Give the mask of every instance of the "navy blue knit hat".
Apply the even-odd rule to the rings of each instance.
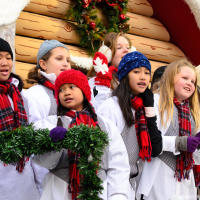
[[[151,65],[149,61],[146,56],[145,56],[141,53],[137,51],[135,51],[127,54],[123,57],[118,67],[118,78],[120,82],[132,69],[140,67],[146,67],[151,73]]]
[[[37,65],[38,69],[40,67],[39,62],[41,58],[51,50],[57,47],[62,47],[68,50],[69,50],[64,44],[56,40],[45,40],[41,45],[38,52],[37,57]]]
[[[4,51],[9,53],[11,55],[12,61],[13,59],[13,53],[11,48],[8,42],[5,40],[1,38],[0,39],[0,51]]]

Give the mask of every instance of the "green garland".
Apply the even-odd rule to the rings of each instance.
[[[49,129],[44,129],[34,130],[31,124],[30,126],[18,128],[12,131],[6,131],[0,132],[0,160],[7,164],[15,164],[19,162],[22,158],[31,156],[33,154],[43,154],[47,152],[54,151],[59,151],[63,148],[69,149],[81,155],[78,166],[79,168],[80,174],[82,174],[84,178],[81,182],[81,192],[78,198],[86,200],[99,200],[98,194],[102,191],[101,180],[96,173],[99,169],[99,165],[104,149],[108,144],[108,137],[106,133],[102,132],[99,128],[89,127],[85,125],[74,126],[73,128],[68,129],[67,133],[65,137],[62,141],[53,142],[49,136]]]
[[[75,26],[77,31],[80,36],[80,45],[88,50],[89,54],[94,54],[98,49],[100,45],[104,38],[104,35],[108,32],[127,32],[129,28],[127,21],[129,18],[125,16],[127,9],[128,0],[76,0],[74,7],[68,10],[67,16],[67,20],[70,20],[76,22]],[[102,22],[97,16],[97,9],[102,9],[104,16],[106,16],[108,22],[106,27]]]

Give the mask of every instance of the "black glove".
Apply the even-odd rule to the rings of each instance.
[[[154,99],[152,91],[148,88],[144,91],[144,92],[140,94],[140,96],[143,100],[143,103],[144,107],[153,107],[154,105]]]

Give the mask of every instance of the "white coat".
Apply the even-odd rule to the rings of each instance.
[[[90,79],[89,80],[89,85],[91,89],[91,102],[95,109],[99,109],[98,108],[104,101],[110,97],[111,97],[112,93],[112,89],[106,86],[102,85],[95,85],[95,77],[94,77]],[[96,96],[94,96],[94,89],[95,87],[98,92]]]
[[[197,200],[197,193],[195,185],[193,171],[191,170],[190,174],[189,179],[184,179],[178,182],[174,176],[174,171],[160,159],[158,158],[152,158],[152,161],[149,163],[145,162],[137,192],[145,195],[145,200],[161,200],[159,199],[166,200]],[[174,156],[180,154],[180,152],[176,152],[175,143],[176,136],[165,136],[165,132],[166,133],[171,123],[171,120],[168,121],[166,127],[161,126],[159,111],[158,109],[159,99],[159,95],[155,93],[154,98],[154,106],[156,111],[157,119],[157,123],[158,127],[162,134],[163,144],[163,151],[173,152]]]
[[[36,179],[35,179],[37,175],[36,176],[35,170],[37,170],[37,166],[35,169],[35,165],[33,165],[31,157],[30,160],[26,162],[25,166],[22,173],[20,173],[16,170],[16,166],[12,165],[6,165],[0,161],[0,199],[5,200],[39,200],[40,196],[39,188],[37,188]],[[12,83],[17,86],[18,86],[19,82],[17,79],[13,78]],[[13,109],[13,102],[10,96],[8,96],[10,102]]]
[[[107,133],[109,138],[109,144],[104,153],[101,163],[101,168],[98,173],[103,182],[103,193],[99,196],[104,200],[127,200],[128,196],[127,197],[129,185],[128,180],[130,171],[126,149],[122,139],[115,126],[112,126],[112,122],[103,120],[101,117],[98,117],[99,124],[103,131]],[[49,173],[46,177],[44,184],[44,189],[43,194],[41,200],[62,200],[71,199],[71,195],[68,191],[67,182],[49,172]],[[54,169],[59,160],[62,152],[53,152],[38,156],[35,157],[35,161],[42,166],[50,169]],[[50,130],[57,126],[57,115],[51,116],[34,124],[36,128],[47,128]],[[62,124],[67,128],[71,120],[70,117],[65,116],[61,118],[66,122]]]
[[[97,110],[97,114],[101,116],[106,120],[108,120],[112,122],[112,127],[111,127],[112,129],[114,124],[116,130],[117,130],[116,134],[120,134],[121,135],[126,125],[121,109],[118,102],[118,98],[115,96],[110,98],[109,98],[100,105]],[[135,191],[137,187],[137,183],[140,175],[139,173],[139,176],[135,177],[135,184],[134,188],[132,187],[130,183],[129,184],[129,188],[128,199],[131,200],[135,199]],[[139,172],[142,168],[143,162],[140,160],[139,162],[140,168]],[[135,112],[133,108],[132,110],[133,114],[133,116]],[[135,130],[135,126],[133,129]],[[137,144],[137,141],[133,141],[136,142]],[[129,181],[129,176],[128,179]],[[141,197],[136,197],[139,198]]]

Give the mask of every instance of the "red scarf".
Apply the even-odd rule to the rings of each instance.
[[[178,110],[179,129],[179,136],[191,136],[191,127],[190,116],[189,101],[187,100],[184,101],[184,103],[180,104],[176,98],[174,98],[174,103]],[[190,152],[182,151],[180,155],[177,156],[176,165],[175,177],[179,180],[177,181],[181,181],[182,178],[189,178],[189,174],[190,170],[193,168],[193,162],[194,164],[192,153]]]
[[[135,126],[137,137],[138,142],[140,150],[139,155],[142,160],[152,161],[151,160],[151,156],[152,150],[150,137],[148,131],[146,119],[144,110],[143,101],[140,97],[135,96],[135,97],[131,99],[131,102],[133,107],[135,111]]]
[[[54,84],[53,84],[46,78],[44,77],[38,81],[38,83],[48,88],[53,91],[54,91],[55,87]]]
[[[69,184],[68,188],[70,193],[71,191],[72,195],[72,200],[78,199],[77,198],[77,197],[80,191],[80,179],[82,178],[79,173],[78,166],[77,168],[79,157],[80,159],[80,155],[68,150],[69,162]],[[78,112],[70,111],[65,114],[73,119],[72,120],[69,126],[69,128],[72,128],[73,126],[83,124],[95,127],[97,125],[97,121],[94,121],[94,120],[88,111],[80,111]]]
[[[22,125],[25,126],[27,125],[27,116],[24,108],[24,104],[21,96],[19,91],[14,84],[11,83],[12,79],[11,77],[10,79],[4,82],[0,82],[0,131],[10,131]],[[20,172],[22,172],[24,167],[25,162],[24,158],[17,164],[16,169]],[[14,111],[12,108],[8,95],[9,95],[13,102]]]
[[[9,131],[22,125],[27,125],[27,116],[24,108],[24,104],[20,93],[19,91],[14,84],[11,83],[12,78],[11,77],[8,81],[4,82],[0,82],[0,131]],[[12,108],[9,100],[8,95],[10,96],[13,102],[14,111]]]

